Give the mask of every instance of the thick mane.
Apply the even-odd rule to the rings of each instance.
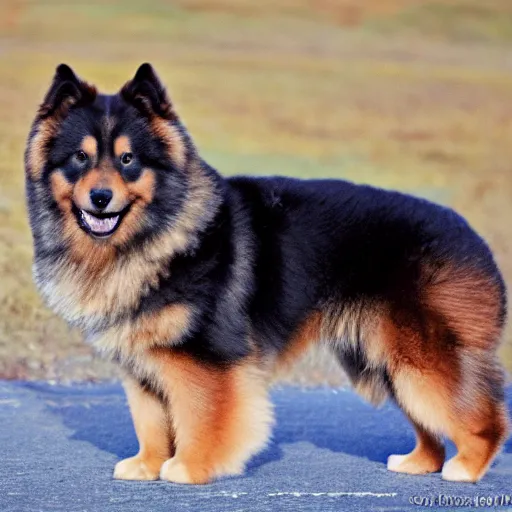
[[[95,331],[116,322],[121,317],[132,314],[137,308],[142,298],[153,288],[157,288],[160,278],[167,276],[171,260],[177,255],[194,249],[197,245],[199,237],[214,217],[223,200],[222,193],[212,175],[203,168],[200,161],[194,161],[188,168],[189,185],[185,206],[170,226],[152,239],[143,242],[124,252],[111,245],[100,246],[79,231],[72,232],[80,239],[70,239],[63,241],[67,251],[58,250],[58,258],[51,252],[38,256],[37,251],[34,266],[34,277],[49,306],[58,312],[71,324],[82,329]],[[45,237],[45,229],[36,232],[36,243],[38,237]]]

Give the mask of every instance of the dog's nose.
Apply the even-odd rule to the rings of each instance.
[[[113,192],[109,189],[91,189],[90,194],[90,198],[93,205],[100,209],[106,208],[113,196]]]

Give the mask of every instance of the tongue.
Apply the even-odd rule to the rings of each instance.
[[[118,215],[113,217],[105,218],[99,218],[84,211],[82,211],[83,218],[86,223],[93,232],[98,233],[108,233],[114,229],[118,221],[119,217]]]

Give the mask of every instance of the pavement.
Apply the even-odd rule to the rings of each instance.
[[[378,410],[366,404],[349,390],[280,388],[273,392],[277,420],[273,440],[267,449],[252,460],[244,476],[222,479],[204,486],[188,486],[162,482],[129,482],[112,480],[112,471],[117,460],[137,453],[137,443],[123,391],[119,384],[84,384],[67,386],[38,383],[0,381],[0,512],[185,511],[295,511],[383,511],[436,510],[447,504],[447,510],[512,510],[512,481],[512,441],[508,442],[488,474],[477,484],[456,484],[442,481],[440,474],[413,476],[388,472],[385,463],[389,454],[409,452],[414,446],[414,434],[406,419],[394,405],[388,404]],[[508,389],[508,403],[512,406],[512,389]],[[448,455],[454,455],[454,446],[448,444]]]

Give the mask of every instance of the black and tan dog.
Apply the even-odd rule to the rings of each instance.
[[[460,216],[448,209],[405,195],[339,181],[238,177],[225,180],[201,158],[151,66],[145,63],[117,95],[103,95],[78,78],[67,65],[60,65],[31,129],[26,152],[26,187],[35,247],[34,278],[48,305],[72,325],[81,329],[90,343],[125,369],[126,390],[140,446],[139,454],[118,463],[113,476],[122,479],[162,479],[185,483],[203,483],[223,475],[239,474],[250,457],[263,448],[269,439],[273,418],[267,391],[270,375],[314,344],[326,343],[349,374],[357,391],[376,404],[391,396],[409,417],[418,435],[413,453],[389,456],[389,470],[417,474],[441,471],[444,479],[475,482],[482,477],[507,436],[507,417],[503,394],[503,375],[496,354],[506,315],[505,287],[488,247]],[[443,434],[454,440],[459,454],[444,464]]]

